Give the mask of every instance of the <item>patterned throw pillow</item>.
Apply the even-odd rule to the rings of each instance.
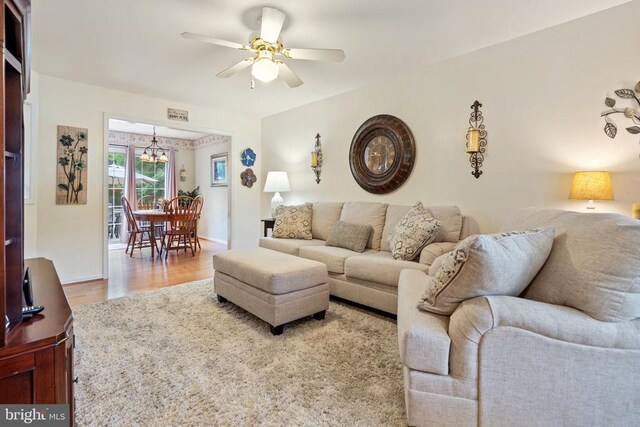
[[[450,315],[462,301],[475,297],[491,295],[505,295],[518,296],[524,291],[545,263],[551,251],[555,235],[555,228],[550,228],[511,232],[488,235],[474,235],[463,240],[450,252],[443,256],[442,264],[430,279],[430,284],[418,305],[419,309],[439,314]]]
[[[287,206],[281,205],[276,208],[275,219],[272,235],[273,238],[294,239],[299,239],[312,240],[311,228],[312,210],[312,203],[306,203],[302,205]]]
[[[390,248],[394,259],[399,260],[413,260],[418,256],[423,248],[434,240],[440,229],[441,223],[431,215],[429,211],[425,209],[421,202],[417,202],[396,225],[389,237]]]
[[[373,231],[372,225],[355,224],[342,221],[338,221],[333,227],[325,243],[326,246],[330,246],[339,247],[352,250],[361,253],[365,250],[370,235]]]

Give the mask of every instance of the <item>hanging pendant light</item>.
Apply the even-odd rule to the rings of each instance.
[[[163,148],[159,146],[158,142],[156,138],[155,125],[153,128],[153,137],[149,146],[145,148],[143,153],[140,157],[140,161],[151,163],[165,163],[169,160]]]

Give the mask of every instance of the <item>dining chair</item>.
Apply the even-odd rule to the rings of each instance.
[[[164,209],[167,214],[167,226],[162,241],[162,247],[165,252],[165,259],[167,259],[170,250],[177,250],[184,249],[185,254],[189,248],[193,257],[195,254],[195,238],[194,238],[197,221],[197,213],[200,202],[187,196],[177,196],[166,204]]]
[[[129,253],[129,248],[131,247],[130,257],[132,257],[134,249],[137,248],[141,250],[146,247],[151,247],[150,236],[150,228],[139,225],[134,216],[129,202],[126,197],[122,196],[122,207],[126,217],[127,221],[129,237],[125,253]],[[144,238],[146,232],[147,238]]]
[[[141,197],[137,200],[137,210],[153,210],[161,208],[160,203],[160,198],[153,194],[149,194]],[[164,233],[165,223],[163,222],[155,222],[154,226],[157,239],[162,239],[163,233]],[[145,227],[150,226],[149,221],[144,221],[140,224]]]
[[[154,195],[146,195],[141,197],[137,201],[137,210],[150,210],[159,208],[159,198]]]
[[[202,195],[198,195],[194,198],[194,202],[198,203],[197,207],[196,218],[196,224],[194,234],[195,242],[199,250],[201,250],[201,246],[199,241],[198,232],[198,225],[202,210],[204,202],[204,199]]]

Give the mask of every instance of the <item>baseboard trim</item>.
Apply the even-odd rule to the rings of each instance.
[[[99,280],[103,280],[103,275],[101,274],[99,275],[88,276],[75,278],[68,280],[61,280],[61,284],[64,285],[72,285]]]
[[[199,235],[198,237],[201,239],[224,245],[228,245],[228,242],[225,240],[218,239],[206,236]]]

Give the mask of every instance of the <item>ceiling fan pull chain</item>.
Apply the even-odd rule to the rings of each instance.
[[[255,82],[253,76],[251,79],[250,88],[253,89],[255,88]]]

